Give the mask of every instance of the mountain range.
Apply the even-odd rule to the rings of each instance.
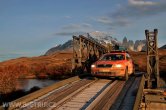
[[[166,49],[166,45],[162,45],[164,46],[160,47],[160,49]]]
[[[106,45],[108,43],[115,45],[116,44],[121,44],[120,40],[119,42],[116,38],[114,38],[108,34],[103,32],[95,31],[96,32],[92,32],[87,34],[82,35],[88,38],[96,41],[100,43],[101,44]],[[48,50],[45,54],[45,55],[49,55],[59,51],[65,51],[67,50],[72,51],[73,43],[72,45],[72,40],[68,40],[68,41],[61,45],[58,45]]]
[[[124,36],[122,43],[122,45],[128,49],[130,51],[146,51],[146,40],[137,40],[134,42],[133,40],[129,40],[125,37]]]
[[[102,32],[96,31],[86,34],[82,35],[84,36],[91,39],[96,41],[104,45],[107,45],[105,44],[109,43],[113,45],[117,44],[125,47],[130,51],[146,51],[146,40],[136,40],[135,42],[132,40],[128,40],[127,37],[124,37],[122,42],[111,36],[110,34]],[[45,55],[49,55],[55,53],[55,52],[64,51],[69,50],[67,51],[72,51],[73,43],[72,45],[72,40],[70,40],[61,45],[58,45],[48,50],[45,54]],[[165,46],[161,47],[162,48],[166,48],[166,44]]]

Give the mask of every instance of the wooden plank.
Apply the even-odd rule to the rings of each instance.
[[[23,105],[33,100],[37,99],[37,98],[42,96],[56,89],[65,85],[69,83],[71,83],[75,81],[79,80],[81,79],[77,76],[74,77],[70,78],[69,78],[65,80],[60,81],[50,86],[44,88],[32,93],[18,99],[15,99],[17,100],[11,102],[12,106],[9,107],[9,110],[15,109],[18,108]],[[3,110],[3,108],[4,107],[0,106],[0,110]]]
[[[166,103],[166,96],[162,95],[155,95],[149,94],[145,94],[145,102],[150,103],[151,102],[162,103]]]

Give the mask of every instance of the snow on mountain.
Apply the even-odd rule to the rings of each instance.
[[[121,44],[121,42],[120,42],[115,38],[114,38],[109,34],[104,32],[94,31],[95,32],[90,32],[88,36],[88,34],[84,35],[85,36],[98,42],[105,45],[105,44],[109,43],[114,45],[117,44]]]
[[[86,37],[87,37],[100,43],[104,45],[106,45],[108,43],[115,45],[116,44],[121,44],[117,39],[112,37],[112,36],[108,34],[103,32],[95,31],[96,32],[91,32],[87,34],[82,35]],[[45,54],[46,55],[52,54],[58,51],[69,50],[73,50],[71,48],[73,47],[72,42],[72,40],[70,40],[61,45],[56,46],[48,50]]]

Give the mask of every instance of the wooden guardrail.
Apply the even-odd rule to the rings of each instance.
[[[141,80],[141,81],[139,86],[137,94],[134,105],[133,110],[139,110],[139,106],[140,106],[143,93],[145,82],[145,78],[143,74]]]
[[[44,88],[32,93],[20,98],[15,100],[9,103],[9,107],[8,109],[11,110],[18,108],[21,106],[22,106],[27,103],[34,100],[34,99],[38,99],[37,98],[42,96],[54,90],[67,84],[71,83],[75,81],[79,80],[81,79],[77,76],[71,78],[69,78],[58,82],[54,84]],[[3,106],[0,106],[0,110],[3,110]],[[11,103],[11,106],[10,104]]]

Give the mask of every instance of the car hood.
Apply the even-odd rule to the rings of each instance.
[[[99,60],[101,61],[97,61],[95,64],[99,65],[100,64],[120,64],[124,63],[124,59],[123,61],[105,61]]]

